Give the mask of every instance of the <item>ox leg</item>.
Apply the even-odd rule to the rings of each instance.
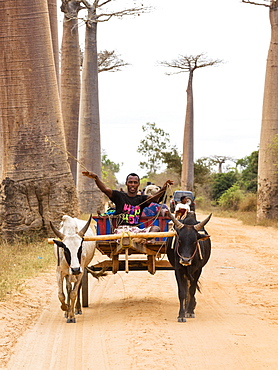
[[[77,280],[74,284],[74,288],[71,290],[70,295],[70,308],[69,306],[68,314],[67,323],[75,323],[76,321],[74,312],[75,304],[79,287],[80,287],[82,275],[81,273],[77,278]]]
[[[66,303],[66,298],[63,289],[63,283],[64,277],[58,270],[56,274],[58,286],[58,297],[61,303],[61,309],[66,312],[67,312],[68,308],[68,305]]]
[[[67,309],[64,316],[66,318],[68,317],[68,313],[70,306],[70,294],[72,290],[72,284],[71,284],[69,275],[68,274],[65,278],[66,282],[67,300]]]
[[[175,274],[177,282],[178,288],[178,294],[180,305],[179,313],[178,318],[178,322],[186,322],[186,308],[185,310],[186,304],[186,300],[188,292],[188,286],[187,279],[183,273],[179,270],[175,270]]]
[[[75,315],[82,315],[82,311],[80,297],[81,283],[78,288],[77,295],[77,297],[75,307]]]
[[[192,280],[189,289],[189,298],[186,313],[186,317],[189,318],[195,318],[195,314],[194,312],[196,305],[196,300],[195,295],[199,278],[201,274],[201,271],[197,271],[194,275],[193,282]]]

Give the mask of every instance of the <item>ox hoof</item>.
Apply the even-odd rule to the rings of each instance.
[[[186,318],[184,317],[178,317],[178,322],[186,322]]]
[[[75,313],[75,315],[82,315],[82,310],[80,309],[81,310],[76,310]]]
[[[74,318],[70,318],[72,319],[68,318],[67,321],[67,323],[76,323],[76,319]]]
[[[186,313],[186,317],[189,318],[195,318],[195,314],[193,313]]]

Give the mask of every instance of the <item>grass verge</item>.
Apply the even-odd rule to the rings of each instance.
[[[0,301],[4,301],[9,298],[13,291],[21,291],[23,288],[25,280],[38,275],[39,273],[48,271],[52,268],[55,268],[55,258],[53,252],[53,246],[48,244],[46,238],[44,241],[38,240],[33,241],[20,238],[11,244],[5,241],[0,241],[0,254],[1,258],[0,281]]]
[[[199,211],[206,214],[207,213],[211,213],[215,216],[217,217],[230,218],[234,218],[239,220],[243,222],[243,224],[247,225],[260,226],[269,227],[273,227],[278,228],[277,220],[265,220],[258,223],[257,221],[257,217],[256,212],[251,211],[249,212],[238,211],[228,210],[222,210],[221,208],[214,206],[210,206],[212,207],[200,207],[197,211],[198,214],[198,210]]]

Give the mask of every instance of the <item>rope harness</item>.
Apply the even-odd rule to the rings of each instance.
[[[196,246],[193,253],[190,257],[186,257],[182,256],[179,252],[180,240],[178,235],[177,234],[176,250],[175,250],[177,254],[180,258],[180,264],[183,264],[181,265],[186,266],[191,265],[192,261],[195,256],[198,250],[201,261],[203,258],[201,248],[199,240],[196,241]],[[173,242],[172,244],[172,249],[173,247]],[[183,262],[186,261],[188,262]]]

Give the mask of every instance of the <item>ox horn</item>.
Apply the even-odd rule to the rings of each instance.
[[[59,231],[59,230],[55,228],[51,221],[50,220],[50,225],[55,235],[61,239],[59,240],[63,240],[65,237],[65,235]]]
[[[182,223],[174,217],[170,211],[169,212],[168,214],[170,218],[174,223],[177,228],[180,229],[185,226],[184,225],[183,223]]]
[[[194,227],[196,231],[200,231],[209,221],[212,215],[212,212],[206,219],[195,225],[194,226]]]
[[[90,225],[92,217],[92,213],[89,218],[89,219],[85,225],[78,233],[78,234],[82,239],[88,229]]]

